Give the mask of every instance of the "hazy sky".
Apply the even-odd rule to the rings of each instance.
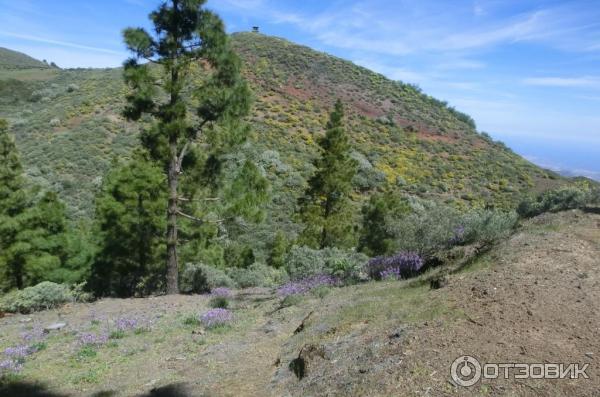
[[[358,1],[209,0],[208,6],[221,14],[230,32],[249,30],[251,26],[258,25],[263,33],[275,35],[345,58],[395,79],[418,84],[426,93],[447,101],[458,109],[473,116],[480,130],[506,142],[518,152],[544,166],[574,170],[600,179],[600,1],[512,1],[366,0]],[[38,58],[56,62],[61,67],[90,66],[99,67],[120,65],[127,55],[121,43],[120,32],[124,26],[147,25],[147,15],[159,2],[154,0],[19,0],[0,0],[0,46],[19,50]]]

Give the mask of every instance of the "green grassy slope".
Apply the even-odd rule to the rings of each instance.
[[[4,48],[0,47],[0,69],[9,70],[33,69],[31,68],[39,69],[47,69],[51,67],[47,64],[35,59],[25,54],[19,52]]]
[[[284,221],[312,170],[310,162],[316,154],[316,137],[323,133],[323,125],[335,98],[340,97],[347,105],[348,127],[361,170],[356,180],[355,200],[357,205],[371,192],[387,183],[397,184],[404,191],[455,203],[460,206],[493,204],[506,207],[516,203],[522,194],[532,189],[562,183],[562,179],[531,164],[502,145],[478,133],[471,118],[422,93],[415,87],[391,80],[349,62],[277,38],[251,33],[232,35],[232,42],[244,61],[244,72],[254,90],[255,104],[250,121],[254,128],[250,148],[245,151],[259,162],[272,182],[275,195],[269,222]],[[11,124],[29,174],[37,181],[60,192],[75,216],[87,216],[92,209],[94,192],[114,156],[126,156],[136,142],[137,127],[120,118],[125,91],[120,69],[29,69],[25,75],[22,70],[0,72],[0,117],[7,118]]]

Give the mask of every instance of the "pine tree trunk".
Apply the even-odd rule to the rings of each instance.
[[[327,197],[326,200],[324,212],[323,217],[323,226],[320,238],[320,249],[325,249],[328,244],[328,219],[331,213],[332,208],[331,207],[331,198]]]
[[[177,246],[177,213],[178,209],[177,196],[178,179],[177,160],[177,141],[176,138],[170,141],[171,156],[168,173],[169,196],[167,214],[167,294],[179,294],[178,281],[178,269]]]

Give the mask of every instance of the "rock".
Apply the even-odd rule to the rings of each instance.
[[[322,345],[307,344],[302,347],[297,357],[290,362],[288,367],[296,376],[298,380],[302,380],[306,374],[308,369],[308,363],[318,357],[322,359],[326,359],[325,350]]]
[[[56,330],[59,330],[65,327],[67,324],[63,322],[58,322],[45,327],[44,328],[44,332],[48,333],[48,332]]]
[[[402,337],[405,331],[405,329],[401,328],[399,328],[395,330],[389,335],[388,334],[389,339],[396,339]]]
[[[443,275],[440,275],[430,280],[430,289],[439,289],[444,287],[448,285],[448,280],[447,276]]]
[[[30,318],[25,318],[18,321],[22,323],[27,323],[32,321],[32,318],[28,317]]]

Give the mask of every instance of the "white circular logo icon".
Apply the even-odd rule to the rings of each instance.
[[[482,373],[482,368],[478,360],[471,356],[462,356],[453,361],[451,368],[451,376],[454,382],[459,385],[465,387],[473,386],[475,384],[480,380]]]

